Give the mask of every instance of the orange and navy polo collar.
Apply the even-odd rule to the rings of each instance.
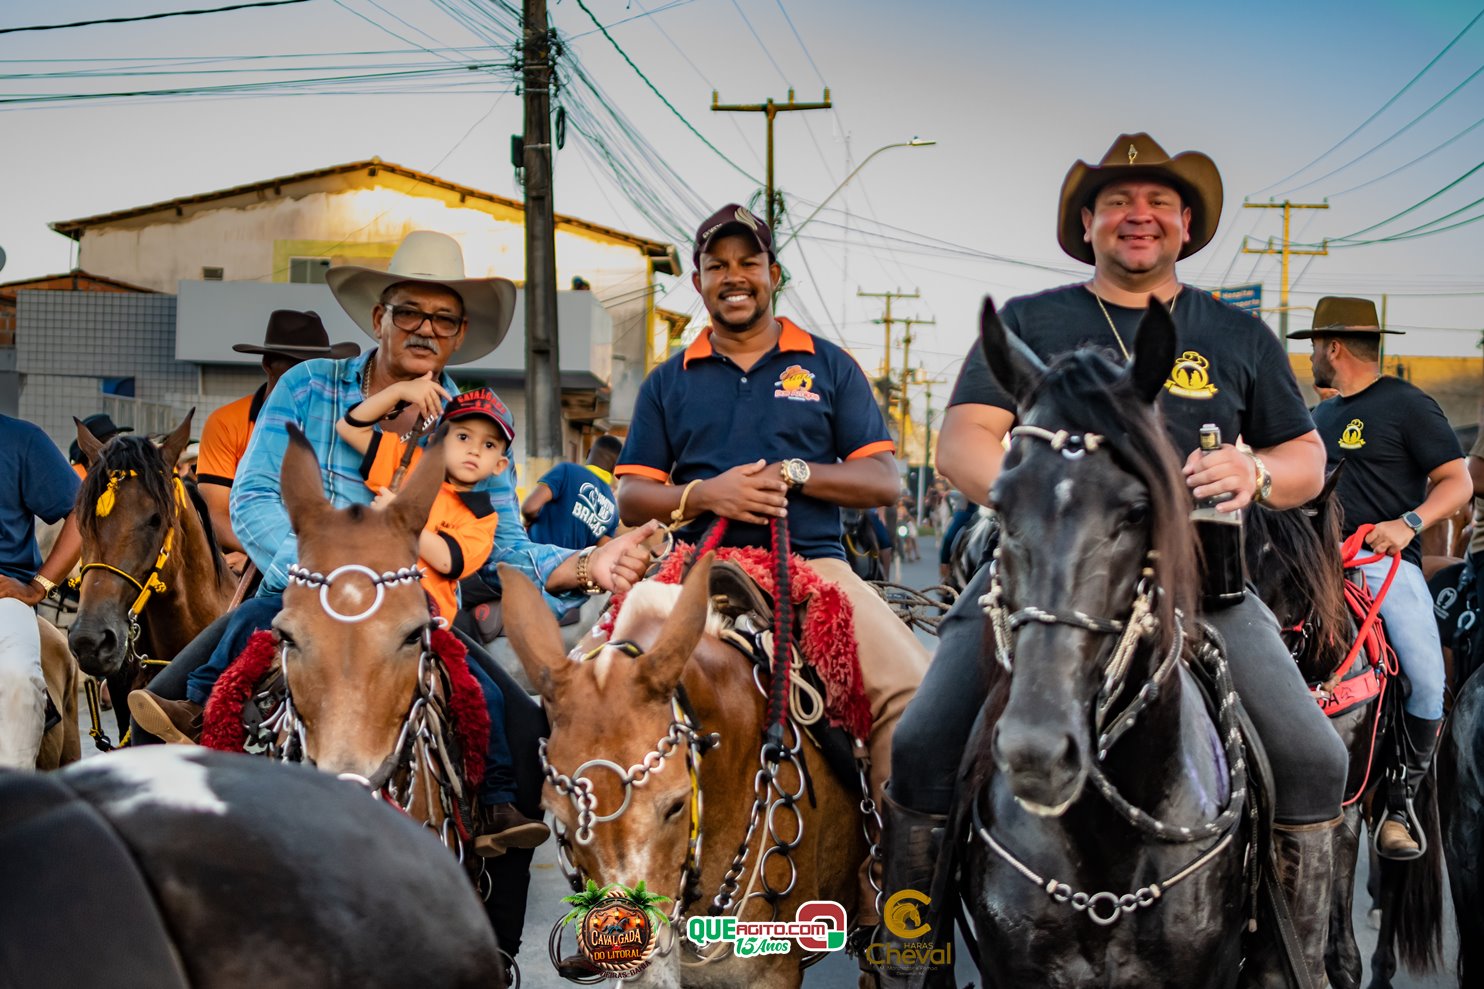
[[[781,329],[777,346],[778,352],[803,352],[811,354],[815,353],[814,337],[786,318],[778,317]],[[684,352],[682,363],[683,368],[687,368],[693,360],[714,356],[714,351],[711,341],[712,328],[708,326]]]

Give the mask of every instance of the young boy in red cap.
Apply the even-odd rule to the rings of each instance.
[[[430,376],[394,384],[356,405],[335,426],[340,437],[364,456],[360,470],[368,485],[379,493],[372,505],[382,507],[397,496],[390,488],[400,468],[412,469],[423,452],[416,444],[381,431],[378,422],[410,405],[419,409],[425,422],[441,414],[446,477],[419,538],[419,561],[426,573],[422,584],[432,599],[435,620],[449,625],[458,608],[458,580],[480,569],[492,550],[497,517],[488,495],[473,489],[487,478],[507,469],[509,446],[514,437],[513,418],[504,403],[487,387],[450,398],[442,386]],[[469,667],[483,689],[491,719],[491,741],[479,800],[485,810],[485,825],[474,841],[474,852],[488,858],[511,848],[532,848],[544,842],[550,833],[544,823],[524,817],[514,805],[515,780],[503,724],[504,700],[499,688],[472,662]]]

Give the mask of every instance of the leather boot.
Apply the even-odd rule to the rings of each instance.
[[[1405,778],[1400,787],[1393,786],[1388,802],[1388,811],[1377,833],[1376,850],[1379,855],[1392,860],[1407,861],[1419,858],[1425,850],[1419,836],[1412,833],[1417,819],[1410,808],[1429,769],[1438,743],[1442,721],[1404,715],[1403,720],[1406,743],[1402,746],[1401,761]]]
[[[133,719],[141,728],[165,742],[172,744],[198,744],[202,730],[203,707],[186,700],[173,700],[158,696],[146,689],[138,689],[129,693],[128,704]]]
[[[946,824],[946,816],[923,813],[904,806],[883,794],[881,805],[882,818],[883,886],[883,921],[875,930],[872,942],[859,957],[861,971],[875,974],[879,989],[906,989],[913,971],[893,965],[888,959],[889,954],[921,939],[926,943],[938,932],[945,943],[950,932],[925,931],[918,938],[901,936],[890,928],[910,929],[922,926],[918,912],[926,911]],[[891,897],[905,890],[917,891],[921,897],[905,898],[892,905]],[[951,910],[943,910],[940,924],[950,924]],[[937,980],[930,973],[927,985],[933,985]],[[951,986],[952,974],[950,969],[947,974]]]
[[[1343,825],[1343,815],[1330,821],[1301,825],[1273,824],[1271,840],[1277,884],[1287,906],[1301,958],[1294,960],[1307,971],[1310,987],[1327,986],[1325,963],[1334,868],[1332,849],[1336,830]],[[1249,952],[1240,985],[1247,989],[1287,989],[1294,984],[1287,969],[1276,920],[1264,909],[1257,936],[1259,940]]]

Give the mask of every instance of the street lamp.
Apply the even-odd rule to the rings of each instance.
[[[935,140],[914,137],[908,141],[889,144],[872,151],[845,178],[802,222],[795,226],[791,234],[777,249],[779,253],[792,242],[803,228],[818,215],[833,198],[840,193],[869,162],[878,155],[894,148],[931,146],[936,144]]]

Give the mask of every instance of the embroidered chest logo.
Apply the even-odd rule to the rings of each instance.
[[[815,375],[800,365],[795,364],[787,367],[775,383],[774,398],[784,398],[796,401],[816,402],[820,401],[820,395],[813,391]]]
[[[1351,450],[1358,450],[1366,444],[1363,435],[1364,424],[1361,419],[1355,418],[1350,421],[1341,433],[1338,444],[1342,449]]]
[[[1196,351],[1187,350],[1176,361],[1165,384],[1166,390],[1179,397],[1194,399],[1210,399],[1220,390],[1211,383],[1209,373],[1210,361]]]

